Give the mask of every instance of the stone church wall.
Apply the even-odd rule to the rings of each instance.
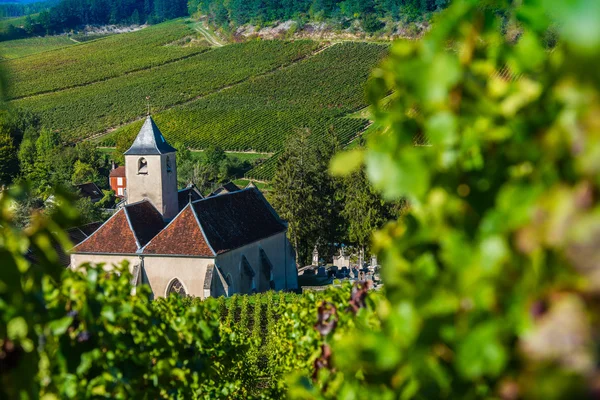
[[[144,274],[142,277],[142,283],[149,284],[155,297],[164,297],[171,281],[176,278],[182,283],[187,294],[192,296],[204,298],[204,282],[206,274],[207,266],[214,263],[214,258],[208,258],[173,257],[163,256],[152,256],[144,255]]]
[[[197,297],[203,298],[210,292],[211,297],[225,294],[261,292],[267,291],[271,288],[270,279],[270,271],[265,269],[259,250],[263,249],[273,266],[272,277],[275,290],[296,289],[298,285],[295,258],[292,247],[284,232],[270,237],[217,256],[216,258],[205,258],[144,255],[141,282],[150,286],[152,290],[154,298],[165,296],[170,283],[176,278],[181,282],[187,294]],[[141,261],[139,255],[107,255],[73,254],[71,258],[71,265],[77,266],[85,262],[98,263],[116,264],[126,260],[130,262],[130,270]],[[226,289],[222,287],[217,271],[214,271],[211,277],[210,291],[205,291],[205,280],[208,267],[212,264],[216,265],[219,272],[226,281]],[[242,263],[242,256],[245,256],[254,273],[254,278],[249,277]]]
[[[140,259],[138,255],[131,255],[87,254],[72,254],[70,267],[74,269],[84,263],[104,263],[108,265],[119,264],[125,260],[129,262],[129,270],[132,271],[134,265],[140,264]]]
[[[270,279],[263,271],[260,249],[264,250],[273,266],[273,278],[276,290],[297,289],[297,271],[293,252],[285,233],[283,232],[217,256],[216,264],[228,282],[229,288],[229,294],[238,293],[251,293],[253,288],[259,293],[270,289]],[[245,256],[254,272],[254,283],[250,280],[242,265],[242,256]]]

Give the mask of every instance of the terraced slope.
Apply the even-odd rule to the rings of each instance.
[[[50,36],[46,37],[39,37],[15,40],[0,42],[0,59],[13,59],[22,57],[47,51],[69,46],[77,44],[66,36]]]
[[[280,41],[255,41],[244,44],[237,44],[220,48],[159,67],[141,71],[89,85],[13,101],[13,105],[34,111],[40,115],[43,124],[53,129],[59,129],[66,138],[80,138],[87,137],[114,126],[131,122],[146,114],[146,96],[150,96],[152,107],[155,112],[186,102],[244,80],[291,63],[305,57],[318,48],[319,44],[311,41],[284,42]]]
[[[200,34],[180,20],[176,20],[149,27],[136,32],[111,36],[98,40],[31,56],[3,62],[3,67],[8,70],[12,87],[9,98],[17,98],[79,86],[119,76],[131,72],[153,67],[206,51],[208,46],[185,46],[177,42],[187,37],[196,37]]]

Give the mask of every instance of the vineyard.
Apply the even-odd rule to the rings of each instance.
[[[212,144],[229,150],[246,151],[277,152],[283,148],[287,137],[300,129],[309,129],[315,139],[333,130],[345,144],[368,126],[367,119],[344,118],[345,115],[366,106],[364,87],[371,71],[387,53],[387,46],[363,43],[344,43],[334,45],[308,59],[270,74],[249,80],[226,91],[219,92],[190,103],[156,114],[155,118],[169,141],[182,143],[192,148],[205,148]],[[267,180],[272,177],[276,162],[274,158],[267,164],[249,173],[248,178]],[[139,122],[117,130],[104,145],[114,144],[115,138],[125,136],[131,141],[141,126]]]
[[[19,98],[47,92],[51,92],[116,77],[128,73],[161,65],[205,51],[207,46],[183,46],[171,44],[187,37],[197,37],[198,33],[179,19],[126,34],[115,35],[70,47],[3,62],[3,67],[8,71],[11,84],[9,98]]]
[[[76,44],[66,36],[49,36],[47,37],[38,37],[0,42],[0,59],[13,59],[22,57],[73,45]]]
[[[109,127],[133,121],[146,113],[146,96],[150,96],[153,112],[186,102],[257,75],[293,62],[308,55],[320,46],[315,42],[309,41],[284,42],[280,41],[255,41],[244,44],[237,44],[216,49],[159,67],[134,73],[89,85],[13,101],[14,106],[34,111],[39,115],[44,125],[60,130],[65,138],[80,138],[89,136],[91,132],[99,132]]]
[[[139,129],[141,116],[145,115],[148,95],[155,119],[170,142],[183,144],[192,149],[203,149],[215,144],[228,151],[277,153],[282,150],[288,137],[301,129],[308,129],[315,140],[334,131],[344,145],[365,130],[369,122],[366,118],[345,117],[366,106],[364,89],[371,71],[387,53],[389,46],[381,44],[347,42],[334,44],[303,40],[296,41],[256,40],[212,49],[188,24],[179,20],[153,26],[133,33],[116,35],[4,62],[11,75],[11,104],[17,108],[35,112],[44,127],[59,131],[66,142],[99,137],[100,145],[112,147],[132,140]],[[267,181],[271,179],[277,164],[276,155],[247,173],[247,178]]]
[[[354,296],[349,285],[324,292],[309,292],[302,295],[280,292],[202,299],[173,295],[151,301],[149,287],[139,286],[132,296],[129,270],[125,265],[116,267],[115,273],[107,273],[99,266],[87,266],[86,274],[62,269],[59,279],[44,282],[44,292],[35,300],[45,308],[42,316],[30,313],[25,317],[15,315],[17,302],[0,304],[0,308],[9,319],[8,332],[11,342],[28,350],[10,356],[8,360],[0,359],[0,377],[8,379],[0,387],[0,397],[14,398],[17,392],[28,393],[30,397],[75,399],[86,398],[184,398],[205,399],[256,398],[270,399],[282,398],[287,391],[286,377],[292,373],[310,375],[327,335],[319,330],[320,306],[326,301],[341,310],[337,331],[349,330],[354,313],[350,307]],[[26,347],[33,340],[39,345]]]

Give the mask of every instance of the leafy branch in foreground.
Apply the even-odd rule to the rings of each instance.
[[[395,43],[389,59],[375,72],[369,93],[377,121],[386,131],[371,138],[364,157],[369,178],[388,200],[406,197],[411,205],[403,217],[374,235],[374,246],[379,249],[387,298],[377,306],[381,329],[359,328],[331,343],[335,372],[320,382],[321,391],[301,393],[297,397],[354,398],[482,398],[521,399],[593,398],[597,396],[600,277],[598,263],[600,168],[599,162],[600,73],[597,67],[600,56],[600,5],[597,1],[525,1],[506,12],[521,32],[516,42],[503,36],[502,21],[492,5],[507,9],[504,2],[455,1],[438,19],[423,41]],[[553,23],[561,36],[553,50],[544,48],[545,34]],[[594,25],[594,32],[579,28]]]

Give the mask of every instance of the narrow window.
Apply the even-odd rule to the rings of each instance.
[[[171,161],[169,156],[167,156],[166,159],[166,169],[168,173],[172,172]]]
[[[146,158],[140,158],[138,161],[138,174],[148,174],[148,170],[147,161],[144,159]]]
[[[227,283],[228,287],[228,296],[230,296],[234,294],[235,292],[233,285],[233,280],[231,274],[227,274],[226,278],[225,279]]]

